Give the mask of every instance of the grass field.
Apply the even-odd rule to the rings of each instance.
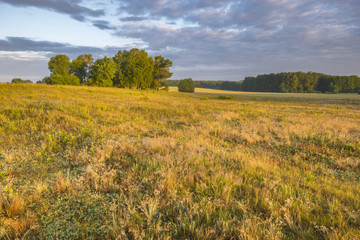
[[[179,93],[172,88],[170,92],[160,92],[106,88],[36,85],[0,84],[0,239],[254,239],[360,239],[360,94],[304,94],[250,93],[197,89],[195,94]],[[233,99],[218,99],[219,95],[233,96]]]
[[[285,100],[302,101],[315,100],[327,102],[334,102],[339,103],[340,100],[344,102],[349,102],[352,104],[360,104],[360,94],[353,93],[349,94],[332,94],[314,93],[308,94],[310,93],[285,93],[263,92],[249,92],[233,91],[210,89],[200,88],[196,88],[194,95],[194,97],[206,97],[204,96],[213,97],[217,97],[220,95],[228,95],[233,96],[238,99],[265,100],[267,99],[272,101],[277,100]],[[171,92],[177,92],[179,88],[175,87],[170,87],[169,90]]]

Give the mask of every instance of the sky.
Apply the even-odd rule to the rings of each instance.
[[[92,0],[0,0],[0,82],[7,82],[16,77],[37,81],[50,74],[47,65],[50,58],[58,54],[66,54],[72,59],[82,54],[93,54],[94,58],[101,58],[105,56],[113,56],[120,50],[135,48],[144,49],[152,56],[161,55],[173,61],[173,79],[192,78],[196,80],[242,80],[247,76],[276,72],[307,71],[319,72],[335,75],[360,75],[360,0],[354,0],[170,0],[110,0],[106,1]]]

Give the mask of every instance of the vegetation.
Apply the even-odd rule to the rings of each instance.
[[[125,89],[50,85],[0,84],[0,239],[9,239],[221,239],[360,239],[360,130],[360,94],[298,94],[230,92],[199,89],[192,95],[177,92],[143,91]],[[235,98],[224,101],[217,96],[230,94]]]
[[[16,83],[14,84],[21,83],[34,83],[30,80],[24,80],[20,78],[16,78],[12,79],[11,83]]]
[[[178,91],[181,92],[186,92],[193,93],[195,90],[195,86],[194,81],[190,78],[186,79],[183,79],[179,81],[178,87]]]
[[[242,91],[271,92],[281,92],[300,93],[305,92],[309,93],[314,92],[328,92],[332,93],[347,92],[356,92],[360,87],[360,78],[357,76],[332,76],[319,73],[309,72],[306,73],[302,72],[290,72],[286,73],[268,74],[259,75],[256,77],[248,77],[244,79],[242,86]]]
[[[312,93],[316,92],[329,93],[355,93],[360,91],[360,79],[357,75],[349,76],[334,76],[311,72],[303,73],[305,72],[285,72],[281,73],[276,73],[258,75],[257,77],[247,77],[242,81],[194,81],[196,88],[204,88],[224,90],[241,91],[264,92],[304,93]],[[178,86],[180,80],[168,80],[167,83],[171,86]]]
[[[239,91],[243,90],[241,88],[242,81],[213,81],[207,80],[209,81],[201,80],[194,80],[195,87],[198,88],[206,88],[211,89],[228,90]],[[166,80],[165,82],[170,86],[178,86],[180,80]]]
[[[158,89],[162,88],[167,91],[168,86],[164,81],[172,76],[170,69],[172,65],[172,61],[161,56],[150,57],[145,50],[135,49],[120,51],[112,58],[106,56],[101,59],[94,60],[91,54],[84,54],[71,61],[69,57],[63,54],[56,55],[50,59],[48,66],[51,73],[50,77],[46,77],[41,81],[44,83],[62,85],[90,85],[102,87],[109,87],[114,86],[124,88],[149,89]]]

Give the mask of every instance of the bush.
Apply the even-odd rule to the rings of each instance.
[[[80,85],[80,79],[77,77],[73,75],[65,74],[66,75],[56,74],[52,74],[49,79],[51,84],[69,85]]]
[[[188,92],[193,93],[195,89],[195,85],[194,81],[190,78],[186,79],[183,79],[179,81],[178,90],[180,92]]]
[[[20,78],[16,78],[12,79],[11,83],[32,83],[32,81],[30,80],[24,80]]]

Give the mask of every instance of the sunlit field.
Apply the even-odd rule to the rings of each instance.
[[[351,101],[352,103],[356,103],[360,104],[360,94],[352,93],[333,94],[313,93],[284,93],[262,92],[249,92],[233,91],[212,89],[200,88],[196,88],[195,92],[194,97],[206,97],[204,96],[213,97],[217,97],[220,95],[230,95],[235,97],[239,99],[244,98],[248,98],[254,100],[258,98],[262,100],[267,98],[270,100],[293,100],[297,101],[306,100],[304,101],[311,100],[322,100],[330,102],[337,100]],[[179,88],[175,87],[170,87],[169,90],[171,92],[177,92]],[[336,102],[339,103],[339,101]]]
[[[299,94],[234,92],[202,89],[195,89],[195,93],[178,93],[174,87],[168,92],[89,87],[56,86],[29,84],[0,84],[0,239],[256,239],[360,239],[360,94]]]

